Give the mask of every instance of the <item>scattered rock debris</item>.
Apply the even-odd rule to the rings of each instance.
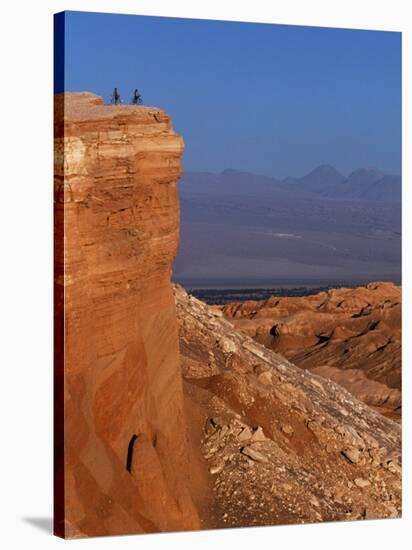
[[[202,409],[205,419],[201,447],[212,478],[214,501],[219,512],[216,525],[234,526],[285,524],[355,519],[399,517],[401,512],[400,426],[357,400],[345,389],[333,382],[304,371],[237,330],[222,317],[218,317],[210,307],[191,297],[180,287],[175,285],[175,297],[178,314],[182,368],[185,386]],[[213,369],[210,365],[210,350],[214,356]]]

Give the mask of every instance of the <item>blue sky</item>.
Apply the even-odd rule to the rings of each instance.
[[[376,167],[388,173],[399,174],[401,170],[401,33],[209,21],[139,16],[67,12],[65,30],[66,52],[66,91],[92,91],[109,100],[113,87],[118,86],[124,100],[129,100],[135,86],[140,89],[145,104],[164,108],[172,117],[175,130],[184,136],[186,146],[184,160],[184,170],[220,171],[228,167],[273,176],[302,175],[321,163],[332,164],[345,174],[360,167]]]

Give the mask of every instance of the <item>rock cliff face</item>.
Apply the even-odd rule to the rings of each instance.
[[[299,366],[338,382],[359,399],[391,418],[401,420],[401,287],[390,283],[370,283],[366,287],[334,289],[307,297],[273,297],[263,301],[252,301],[226,305],[223,310],[228,319],[232,320],[236,327],[274,351],[280,353]]]
[[[235,328],[218,308],[209,307],[170,284],[170,272],[178,241],[179,209],[176,186],[181,170],[182,139],[174,133],[168,115],[157,108],[105,106],[96,95],[81,93],[56,96],[55,156],[55,533],[63,537],[73,537],[348,519],[398,517],[401,509],[400,426],[359,401],[339,385],[300,368]]]
[[[189,421],[202,426],[198,444],[208,464],[213,481],[213,525],[232,527],[372,518],[398,517],[401,511],[400,426],[365,405],[336,383],[301,369],[236,329],[231,322],[223,318],[220,310],[206,305],[177,286],[175,293],[179,322],[180,343],[186,396],[198,413],[189,416]]]
[[[176,184],[181,172],[182,138],[174,133],[168,115],[157,108],[105,106],[99,97],[88,93],[73,93],[56,96],[55,136],[55,384],[57,401],[55,413],[55,439],[63,451],[56,455],[55,485],[56,489],[55,532],[67,537],[189,529],[200,527],[199,520],[189,489],[190,481],[175,307],[170,282],[170,272],[178,241],[179,211]]]

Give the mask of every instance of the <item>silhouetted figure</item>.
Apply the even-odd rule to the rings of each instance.
[[[142,104],[142,98],[140,93],[138,89],[135,89],[133,95],[132,100],[132,104],[135,105]]]
[[[120,95],[118,91],[117,87],[115,87],[111,99],[111,103],[117,105],[121,103],[121,100]]]

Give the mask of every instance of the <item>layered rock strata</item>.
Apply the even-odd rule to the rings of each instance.
[[[401,514],[401,432],[399,424],[374,411],[336,383],[297,367],[281,356],[266,348],[250,337],[236,330],[232,323],[223,318],[220,310],[209,306],[189,295],[180,287],[175,287],[175,296],[178,315],[183,374],[187,399],[196,404],[197,415],[188,418],[201,426],[200,446],[213,480],[213,526],[239,527],[244,526],[397,517]]]
[[[106,106],[99,97],[88,93],[66,93],[56,97],[55,128],[55,387],[56,391],[55,432],[56,441],[55,484],[56,493],[55,532],[61,536],[72,537],[193,529],[201,526],[189,489],[190,481],[176,316],[170,280],[171,264],[176,252],[179,230],[179,208],[176,185],[181,172],[182,138],[174,133],[169,116],[157,108],[142,107]]]

